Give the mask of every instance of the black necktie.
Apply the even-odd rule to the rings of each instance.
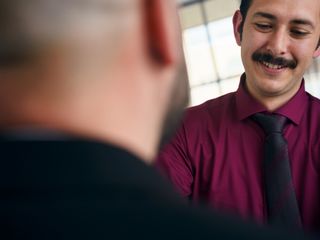
[[[275,225],[280,225],[290,227],[302,226],[296,197],[292,181],[289,159],[287,143],[282,134],[283,129],[287,120],[286,117],[279,115],[270,115],[258,113],[253,115],[253,119],[262,127],[266,135],[264,146],[263,173],[264,177],[266,199],[267,203],[268,219],[268,223]]]

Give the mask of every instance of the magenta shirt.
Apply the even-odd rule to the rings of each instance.
[[[243,75],[237,92],[228,94],[188,109],[182,125],[172,142],[163,149],[156,163],[157,167],[168,176],[181,193],[197,202],[204,201],[218,210],[239,214],[245,218],[252,218],[264,223],[266,219],[266,206],[262,175],[262,160],[263,156],[264,132],[250,117],[254,113],[266,111],[264,107],[252,98],[245,89],[245,76]],[[293,182],[295,189],[303,224],[306,230],[320,230],[320,124],[320,101],[305,91],[303,82],[299,90],[293,98],[276,112],[285,116],[291,120],[284,130],[284,136],[288,142],[289,153]]]

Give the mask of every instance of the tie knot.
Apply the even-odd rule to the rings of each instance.
[[[252,116],[253,120],[257,122],[263,129],[267,136],[268,135],[272,133],[282,133],[284,127],[287,119],[286,117],[281,115],[275,114],[269,114],[257,113]]]

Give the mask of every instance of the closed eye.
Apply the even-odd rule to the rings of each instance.
[[[254,24],[257,29],[264,32],[268,31],[272,29],[272,25],[263,23],[256,23]]]
[[[297,29],[292,29],[291,32],[292,35],[298,37],[304,37],[310,34],[310,32]]]

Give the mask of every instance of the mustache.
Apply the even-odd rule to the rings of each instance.
[[[262,62],[266,62],[275,65],[279,65],[283,66],[288,67],[291,69],[297,68],[296,67],[298,62],[293,59],[288,59],[280,57],[276,57],[269,53],[258,52],[254,52],[256,53],[253,53],[252,58],[253,61]]]

